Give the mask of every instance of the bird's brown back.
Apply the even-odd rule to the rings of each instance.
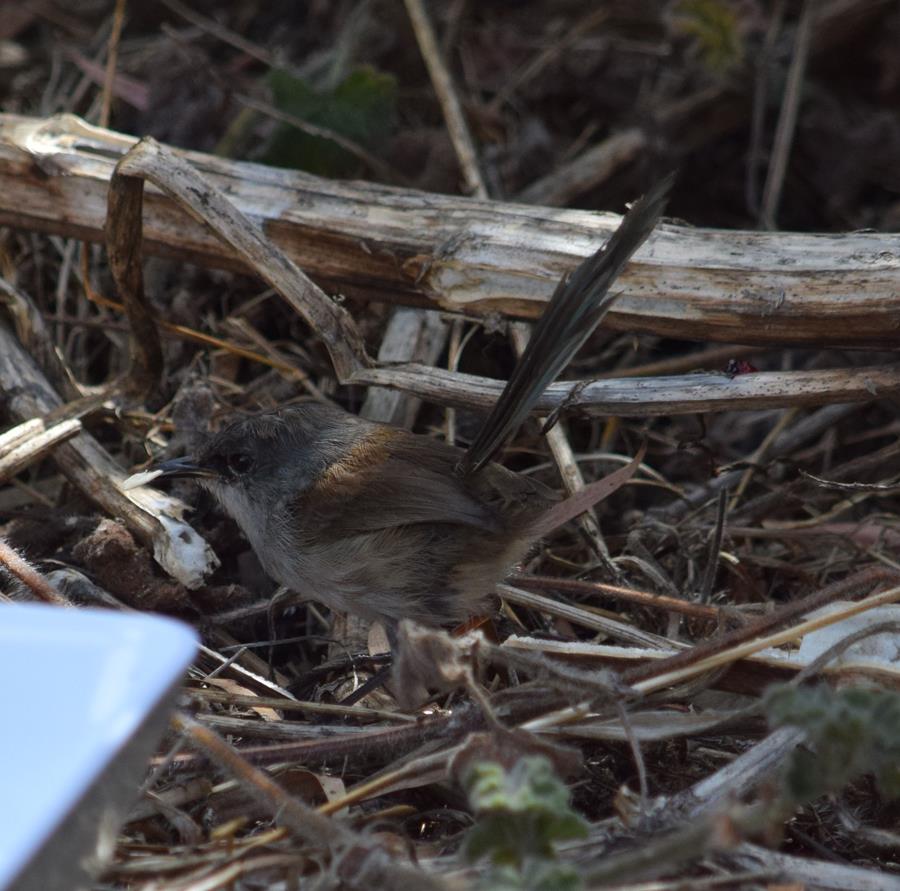
[[[339,607],[377,616],[411,618],[431,624],[463,620],[490,594],[494,586],[523,555],[533,541],[527,529],[559,496],[538,482],[491,463],[477,474],[465,478],[456,472],[463,450],[389,426],[366,424],[363,433],[338,460],[331,463],[309,487],[296,496],[291,507],[297,540],[302,542],[300,562],[316,596]]]

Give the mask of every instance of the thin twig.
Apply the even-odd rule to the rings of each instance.
[[[625,705],[620,699],[616,699],[614,703],[629,746],[631,750],[639,780],[640,800],[640,812],[642,820],[647,813],[649,801],[649,786],[646,767],[638,738],[635,733],[628,715]]]
[[[574,494],[584,488],[585,481],[562,424],[558,423],[545,432],[546,439],[560,472],[565,487],[569,494]],[[595,510],[591,508],[578,518],[578,523],[605,568],[616,577],[616,570],[611,562],[609,550],[604,540],[597,519]],[[510,326],[510,337],[516,354],[520,359],[524,352],[531,334],[521,323]],[[538,418],[539,423],[544,427],[546,418]]]
[[[16,425],[0,435],[0,459],[14,449],[34,436],[44,432],[46,428],[45,422],[40,418],[33,418]]]
[[[502,597],[512,603],[562,618],[581,626],[604,632],[611,637],[633,645],[655,649],[669,649],[674,644],[667,639],[596,613],[530,592],[523,591],[507,584],[500,584],[496,588]]]
[[[438,877],[388,858],[385,852],[340,822],[333,820],[302,803],[299,798],[288,793],[264,771],[251,764],[217,734],[186,714],[178,712],[171,718],[175,729],[189,738],[191,743],[237,780],[242,788],[270,813],[276,821],[307,843],[339,857],[347,857],[346,866],[352,873],[345,875],[348,883],[393,889],[423,888],[427,891],[447,891],[447,883]]]
[[[365,720],[379,720],[401,723],[417,723],[418,717],[401,712],[358,706],[345,706],[340,704],[305,701],[275,697],[241,695],[224,691],[204,687],[196,689],[189,688],[184,692],[192,698],[202,701],[222,703],[230,706],[237,707],[276,709],[282,711],[297,711]]]
[[[10,546],[4,539],[0,537],[0,564],[11,574],[17,578],[28,587],[38,600],[57,606],[71,607],[72,605],[67,599],[61,596],[45,578]]]
[[[701,583],[699,600],[703,604],[708,604],[710,599],[719,563],[719,559],[724,533],[727,502],[727,489],[721,489],[718,494],[717,507],[715,525],[712,531],[703,578]]]
[[[99,121],[100,127],[109,127],[111,107],[121,34],[124,20],[126,0],[116,0],[114,10],[112,27],[108,42],[107,59],[102,97],[102,103]]]
[[[110,269],[125,308],[129,323],[129,350],[130,366],[128,376],[129,388],[135,397],[145,397],[156,389],[163,370],[162,350],[154,315],[144,293],[142,265],[143,199],[144,184],[141,178],[123,173],[123,165],[129,160],[127,155],[116,167],[110,181],[107,211],[107,251]]]
[[[463,113],[452,78],[441,55],[430,20],[421,0],[404,0],[406,7],[419,47],[441,107],[450,137],[465,180],[467,191],[479,198],[488,198],[488,193],[478,163],[476,149]]]
[[[562,33],[549,41],[542,51],[509,77],[487,106],[487,111],[492,115],[497,114],[502,106],[514,93],[533,80],[550,64],[561,56],[584,36],[609,19],[611,14],[608,8],[603,7],[591,11]]]
[[[634,127],[613,134],[598,144],[586,150],[570,161],[530,184],[516,195],[516,200],[530,204],[554,206],[564,206],[569,204],[578,196],[606,181],[623,166],[633,160],[648,145],[648,137],[642,129]]]
[[[749,212],[758,218],[760,213],[760,204],[758,176],[762,160],[762,144],[764,132],[768,80],[773,61],[773,52],[777,37],[780,33],[785,5],[785,0],[775,0],[770,13],[770,18],[762,49],[757,59],[754,83],[753,104],[750,143],[748,151],[746,181],[746,199]]]
[[[767,229],[777,229],[776,219],[795,130],[802,89],[811,42],[813,21],[817,7],[815,0],[804,0],[795,40],[794,51],[786,82],[784,96],[774,139],[774,147],[765,185],[760,216],[762,224]]]
[[[718,608],[672,597],[604,583],[576,579],[556,578],[518,574],[514,574],[509,579],[520,587],[556,591],[587,596],[607,596],[646,607],[682,614],[690,617],[716,621],[722,620],[722,611]]]
[[[797,618],[837,599],[849,597],[861,590],[870,591],[885,583],[896,584],[900,576],[896,571],[879,567],[870,567],[829,585],[805,597],[783,606],[771,613],[723,635],[653,664],[640,666],[625,673],[622,680],[633,685],[666,673],[671,674],[700,660],[709,658],[727,650],[732,652],[744,643],[757,640]]]
[[[791,422],[796,418],[798,413],[798,409],[791,409],[782,413],[777,422],[767,434],[759,446],[746,461],[748,465],[734,490],[729,510],[736,510],[741,497],[748,487],[758,466],[763,462],[781,435]]]
[[[630,683],[634,690],[646,694],[679,684],[693,677],[721,667],[765,649],[777,647],[811,632],[857,614],[882,605],[894,603],[900,599],[900,585],[880,593],[871,595],[838,611],[827,613],[761,637],[757,637],[729,647],[698,660],[689,665],[662,673],[654,673],[653,677]],[[657,669],[661,663],[656,663],[653,667]]]
[[[161,0],[162,4],[177,15],[214,37],[218,40],[231,46],[241,52],[272,68],[277,67],[277,60],[273,54],[216,21],[198,12],[178,0]]]

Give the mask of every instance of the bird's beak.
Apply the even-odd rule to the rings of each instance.
[[[124,480],[121,487],[125,491],[141,486],[150,484],[164,477],[206,478],[215,477],[216,473],[210,469],[202,467],[192,455],[162,462],[145,471],[133,475]]]
[[[212,477],[217,475],[211,469],[202,467],[194,456],[186,456],[162,462],[153,466],[149,471],[156,473],[156,478],[193,477]]]

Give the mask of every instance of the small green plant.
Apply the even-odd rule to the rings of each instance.
[[[708,69],[716,73],[723,74],[743,62],[744,50],[738,19],[733,8],[727,0],[679,0],[674,9],[674,25],[676,30],[692,38],[701,59]]]
[[[574,868],[559,861],[555,847],[557,842],[587,837],[587,823],[570,807],[568,791],[544,756],[521,758],[509,772],[496,762],[477,761],[464,773],[463,782],[477,821],[467,834],[462,853],[471,862],[487,860],[489,864],[482,887],[506,891],[576,891],[583,887],[582,879]]]
[[[873,774],[880,791],[887,798],[900,798],[900,695],[892,691],[861,687],[833,690],[826,686],[814,687],[776,687],[766,693],[765,706],[770,723],[774,726],[796,726],[806,731],[809,745],[795,750],[785,770],[785,792],[794,804],[802,805],[826,793],[836,791],[863,774]]]

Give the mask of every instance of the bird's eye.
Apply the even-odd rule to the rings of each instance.
[[[253,467],[253,459],[251,455],[245,452],[236,452],[229,454],[226,458],[227,466],[234,474],[242,474],[247,472]]]

